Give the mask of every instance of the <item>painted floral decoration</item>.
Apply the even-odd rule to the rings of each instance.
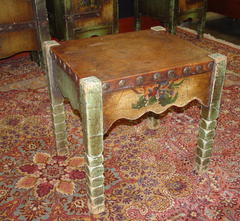
[[[34,155],[33,159],[33,163],[23,165],[18,168],[19,170],[24,176],[17,182],[16,187],[22,189],[29,189],[33,188],[37,197],[45,197],[51,192],[55,190],[63,194],[71,195],[74,193],[75,185],[75,181],[85,178],[85,173],[81,169],[83,165],[84,161],[82,157],[75,157],[69,158],[65,156],[52,156],[47,153],[39,152]]]
[[[178,96],[178,92],[175,91],[176,88],[180,88],[179,87],[183,82],[184,80],[181,81],[176,83],[173,81],[165,81],[159,82],[159,83],[152,86],[144,87],[144,94],[141,96],[139,98],[136,104],[132,104],[132,108],[135,109],[140,109],[143,107],[150,105],[152,105],[158,102],[161,106],[166,106],[166,105],[174,103],[177,100]]]

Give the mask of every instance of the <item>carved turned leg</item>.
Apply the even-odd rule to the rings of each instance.
[[[49,83],[49,89],[53,114],[53,118],[55,137],[56,141],[57,153],[59,155],[64,155],[68,154],[67,141],[67,136],[65,118],[65,114],[64,105],[63,103],[64,99],[58,87],[57,86],[57,80],[55,70],[55,65],[53,60],[50,54],[50,47],[60,45],[55,41],[46,41],[48,42],[44,42],[45,59],[46,59],[47,70]]]
[[[82,120],[83,130],[83,138],[85,147],[86,157],[87,166],[86,167],[87,180],[88,190],[88,201],[89,209],[91,213],[96,214],[100,213],[104,211],[104,178],[103,174],[104,170],[103,163],[103,127],[102,92],[102,84],[100,80],[95,77],[89,77],[80,80],[80,111]]]
[[[216,54],[209,56],[215,60],[215,64],[213,70],[212,82],[210,94],[209,99],[209,107],[202,106],[201,114],[201,118],[199,127],[197,154],[196,162],[197,164],[197,169],[201,172],[207,169],[208,164],[212,153],[213,141],[216,126],[220,108],[220,103],[225,74],[226,66],[226,58],[224,55]]]

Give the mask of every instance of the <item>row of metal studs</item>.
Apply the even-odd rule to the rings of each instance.
[[[68,73],[73,79],[73,81],[74,79],[77,83],[78,81],[79,80],[77,75],[75,75],[71,69],[60,59],[55,55],[57,54],[54,54],[51,50],[50,53],[51,55],[54,59],[66,73]]]
[[[195,68],[196,72],[192,72],[191,74],[191,68],[188,66],[184,67],[183,70],[183,76],[188,76],[192,74],[193,75],[197,73],[201,73],[203,70],[203,66],[201,65],[197,65]],[[70,70],[62,60],[57,58],[56,54],[54,54],[51,50],[51,54],[54,58],[66,72],[74,77],[74,73]],[[144,77],[142,76],[138,76],[136,79],[136,86],[139,86],[143,84],[144,82]],[[167,73],[167,75],[169,79],[173,79],[175,76],[176,78],[175,71],[173,70],[169,70]],[[159,73],[155,73],[153,76],[153,80],[156,81],[160,80],[161,74]],[[124,87],[126,84],[126,80],[123,79],[118,82],[118,84],[120,88]],[[103,83],[103,90],[107,90],[110,88],[110,84],[108,83]],[[209,62],[207,66],[210,72],[212,70],[214,63],[215,62]],[[75,78],[76,82],[78,80],[78,76],[76,74]]]
[[[183,68],[183,76],[187,76],[191,75],[191,71],[190,73],[191,68],[187,66]],[[136,85],[139,86],[143,84],[144,82],[144,77],[142,76],[138,76],[136,79]],[[167,73],[167,75],[169,79],[173,79],[175,76],[176,78],[175,71],[173,70],[169,70]],[[192,74],[201,73],[203,70],[203,66],[201,65],[197,65],[195,69],[196,69],[196,72],[192,72]],[[160,80],[161,74],[159,73],[155,73],[153,76],[153,80],[156,81]],[[126,80],[120,80],[118,83],[119,87],[121,88],[125,86],[126,84]],[[103,90],[108,90],[110,88],[110,84],[108,83],[103,83]],[[210,62],[209,64],[208,62],[208,67],[209,71],[211,71],[213,67],[214,63],[215,62]]]

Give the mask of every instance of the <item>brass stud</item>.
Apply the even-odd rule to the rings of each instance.
[[[208,64],[208,69],[211,70],[213,69],[214,63],[213,61]]]
[[[169,70],[167,73],[169,79],[170,77],[170,79],[175,77],[175,71],[174,70]]]
[[[75,75],[75,79],[77,83],[79,79],[78,76],[78,75]]]
[[[125,85],[126,81],[124,80],[120,80],[119,82],[119,86],[122,87]]]
[[[184,75],[189,75],[190,73],[190,67],[184,67],[183,72]]]
[[[196,71],[197,73],[201,73],[203,71],[203,67],[201,65],[197,65],[196,67]]]
[[[69,72],[71,76],[74,76],[75,75],[73,71],[70,69],[69,68]]]
[[[110,84],[108,83],[103,83],[102,87],[104,91],[105,90],[108,90],[110,88]]]
[[[155,81],[160,79],[161,75],[160,73],[155,73],[153,76],[153,78]]]
[[[143,80],[144,80],[143,76],[140,76],[136,78],[136,84],[139,85],[143,84]]]
[[[66,67],[66,71],[69,75],[73,75],[72,71],[71,70],[67,65]]]

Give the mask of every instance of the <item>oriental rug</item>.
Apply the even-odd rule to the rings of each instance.
[[[40,69],[36,63],[30,60],[30,57],[25,55],[26,56],[18,57],[18,58],[2,60],[0,64],[0,87],[2,87],[6,85],[19,83],[22,81],[30,80],[31,79],[45,75],[44,74],[44,72]]]
[[[196,40],[195,34],[185,29],[180,29],[178,35],[213,53],[219,52],[228,56],[228,70],[222,100],[222,110],[218,122],[212,158],[207,172],[203,174],[197,174],[194,168],[196,139],[199,117],[200,106],[193,102],[183,109],[172,108],[160,117],[160,125],[158,130],[152,130],[147,127],[146,115],[135,122],[120,121],[115,124],[104,139],[106,211],[99,215],[91,216],[88,211],[85,184],[85,180],[81,124],[78,116],[71,109],[70,105],[66,103],[69,148],[71,155],[64,157],[56,156],[52,125],[51,112],[48,91],[46,87],[21,89],[5,91],[0,91],[0,220],[9,221],[31,220],[88,221],[92,220],[109,221],[176,221],[180,220],[193,221],[205,221],[209,220],[236,221],[240,220],[240,74],[240,50],[237,46],[217,40],[210,36],[205,36],[204,40]]]

